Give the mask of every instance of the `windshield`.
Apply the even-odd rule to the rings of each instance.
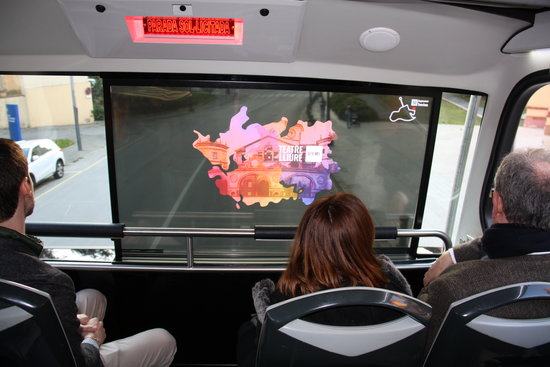
[[[235,229],[252,228],[256,225],[297,225],[307,206],[317,199],[335,192],[348,192],[358,195],[371,211],[377,226],[411,228],[419,217],[419,198],[422,193],[422,177],[435,99],[427,90],[390,92],[369,88],[340,88],[326,83],[324,90],[305,85],[302,89],[286,89],[275,84],[244,86],[168,86],[156,81],[152,85],[113,81],[110,90],[118,210],[119,220],[127,226],[147,227]],[[259,242],[243,239],[198,238],[195,242],[195,256],[206,260],[278,257],[286,260],[289,244],[282,242]],[[148,238],[125,238],[122,242],[123,253],[130,256],[140,255],[170,257],[186,256],[185,240],[168,237]],[[406,247],[408,243],[386,241],[377,243],[378,247]]]

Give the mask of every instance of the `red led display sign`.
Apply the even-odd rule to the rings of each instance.
[[[125,19],[133,42],[140,43],[178,43],[201,44],[234,44],[239,45],[243,43],[243,20],[230,18],[203,18],[181,17],[170,17],[126,16]]]
[[[143,17],[143,26],[145,35],[164,35],[187,36],[220,37],[234,37],[235,31],[235,23],[234,19],[218,18],[205,18],[161,17]]]

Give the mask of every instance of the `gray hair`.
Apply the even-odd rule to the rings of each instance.
[[[543,149],[526,149],[512,152],[503,159],[497,171],[495,181],[495,189],[502,197],[505,215],[509,222],[545,230],[550,230],[550,151]]]

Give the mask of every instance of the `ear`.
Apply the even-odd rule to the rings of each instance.
[[[493,206],[493,210],[492,214],[493,218],[493,223],[508,223],[508,221],[504,212],[504,209],[503,200],[500,194],[496,191],[494,191],[493,194],[492,200]]]
[[[33,192],[33,187],[29,177],[27,175],[22,181],[20,185],[20,190],[19,188],[20,194],[26,195],[34,193]]]

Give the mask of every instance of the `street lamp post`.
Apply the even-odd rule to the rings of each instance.
[[[75,130],[77,142],[77,146],[79,151],[82,151],[82,146],[80,132],[78,118],[78,109],[76,101],[73,76],[70,76],[70,81],[71,91],[73,110],[74,116]]]

